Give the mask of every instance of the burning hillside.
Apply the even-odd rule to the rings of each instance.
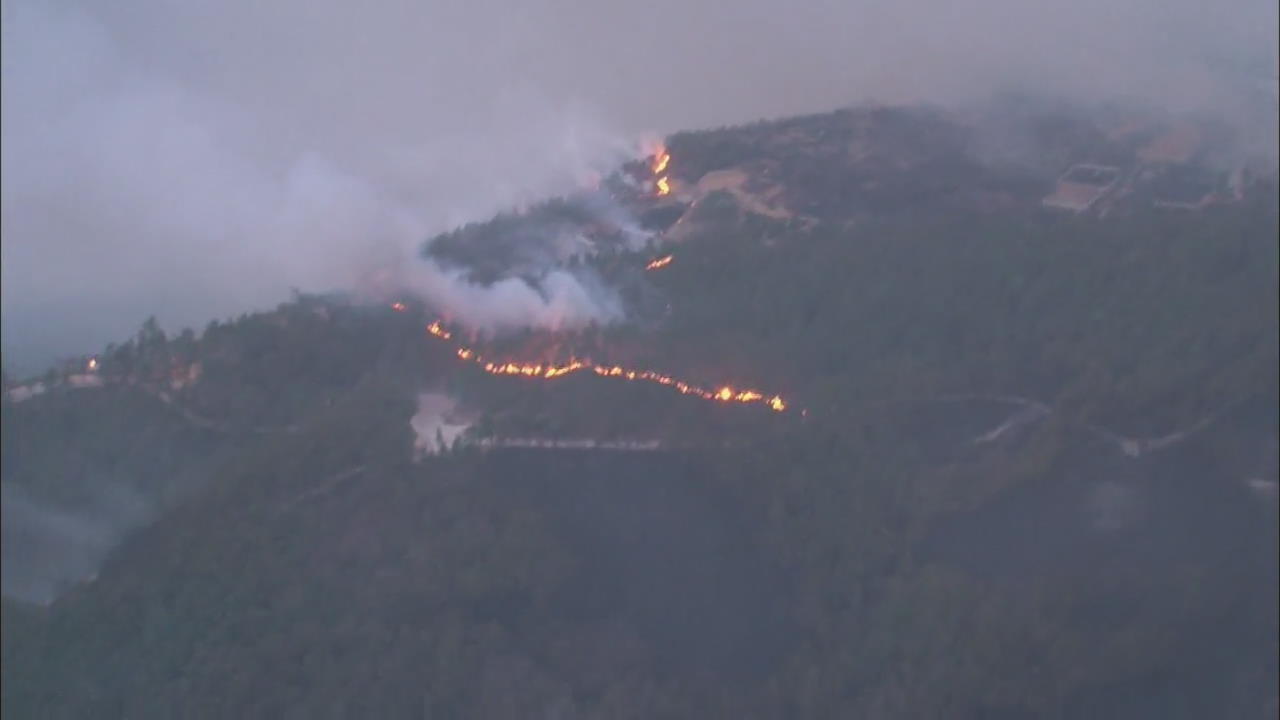
[[[655,179],[654,184],[656,196],[662,197],[670,194],[671,189],[666,171],[672,157],[664,145],[659,145],[653,154],[650,164],[651,171]]]
[[[651,287],[635,276],[635,267],[654,272],[673,264],[672,244],[679,242],[692,257],[729,226],[772,247],[774,238],[808,230],[822,224],[845,227],[856,217],[891,217],[900,207],[927,208],[939,213],[987,211],[994,207],[1036,206],[1047,182],[1019,163],[986,163],[978,131],[968,119],[923,109],[859,109],[702,133],[681,133],[647,147],[644,154],[616,172],[594,192],[607,197],[618,214],[607,222],[598,205],[571,198],[547,204],[539,213],[510,216],[459,234],[451,247],[463,248],[493,267],[491,279],[520,270],[481,241],[490,231],[519,246],[552,220],[557,233],[569,228],[590,240],[591,253],[573,258],[574,267],[584,266],[604,282],[626,286],[627,314],[634,319],[646,313],[630,313],[655,297],[653,319],[669,317],[671,303],[661,297],[667,287]],[[456,355],[491,374],[550,379],[586,370],[602,377],[657,383],[709,401],[765,404],[777,412],[787,406],[781,397],[753,390],[697,385],[659,371],[594,362],[585,356],[602,357],[599,347],[576,353],[556,349],[531,355],[526,348],[514,354],[525,357],[560,358],[554,362],[485,358],[474,348],[459,346]],[[646,240],[660,239],[663,245],[645,258],[636,258],[637,246],[610,246],[602,229],[623,216],[636,218]],[[427,328],[438,339],[452,340],[450,332],[438,320]],[[1099,140],[1084,151],[1114,155],[1118,150]],[[1051,137],[1038,143],[1046,153],[1060,145]],[[678,223],[684,223],[680,232],[668,232]]]
[[[662,175],[668,167],[671,157],[664,146],[660,146],[654,155],[651,166],[652,170],[655,175]]]
[[[656,270],[668,266],[674,260],[674,256],[670,254],[651,260],[645,267],[646,270]]]
[[[169,338],[156,326],[59,372],[106,383],[81,393],[12,388],[3,403],[6,583],[20,574],[25,598],[56,603],[17,618],[6,603],[4,708],[32,718],[212,711],[238,717],[265,708],[360,707],[365,715],[617,715],[619,701],[640,716],[1158,716],[1191,700],[1223,717],[1275,716],[1277,292],[1275,191],[1173,216],[1156,202],[1198,201],[1197,178],[1171,166],[1145,181],[1121,155],[1064,154],[1021,184],[965,155],[945,125],[916,113],[846,113],[668,138],[582,194],[457,230],[427,252],[431,273],[396,265],[374,293],[297,297],[277,308]],[[1058,178],[1111,189],[1089,216],[1055,217],[1039,204]],[[888,628],[866,643],[809,642],[840,627]],[[991,667],[958,672],[952,647],[970,648]],[[185,634],[211,619],[249,632]],[[330,647],[348,648],[337,662],[309,660]]]
[[[458,358],[476,365],[491,375],[516,376],[547,380],[585,371],[607,378],[654,383],[671,388],[683,395],[689,395],[713,402],[764,405],[776,412],[786,411],[788,405],[781,396],[752,389],[737,389],[727,385],[711,390],[656,371],[630,368],[596,363],[589,359],[571,358],[562,364],[488,360],[472,348],[460,345],[454,350]],[[426,327],[427,332],[434,337],[446,341],[452,340],[453,334],[437,319]]]

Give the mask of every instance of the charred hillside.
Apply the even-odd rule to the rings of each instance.
[[[925,108],[861,109],[680,134],[583,191],[427,240],[421,257],[475,288],[550,295],[567,277],[616,304],[616,316],[517,329],[469,324],[459,308],[405,292],[375,302],[302,295],[278,308],[171,338],[150,322],[136,337],[30,381],[9,383],[3,404],[5,513],[4,714],[16,717],[307,717],[337,715],[464,717],[1273,717],[1277,694],[1277,442],[1280,228],[1274,172],[1237,161],[1230,136],[1177,119],[1011,102],[966,115]],[[40,595],[16,591],[50,575],[10,573],[15,556],[56,576]]]

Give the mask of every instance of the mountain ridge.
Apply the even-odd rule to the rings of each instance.
[[[616,292],[629,320],[496,332],[450,317],[450,308],[390,288],[373,304],[302,295],[278,308],[170,339],[151,322],[134,338],[92,358],[104,385],[4,400],[4,483],[55,509],[80,492],[88,509],[109,513],[86,489],[141,482],[145,521],[121,522],[92,577],[41,609],[4,602],[4,711],[18,717],[411,715],[517,717],[869,716],[928,717],[1262,716],[1274,709],[1277,505],[1266,484],[1276,482],[1278,220],[1274,177],[1258,172],[1238,198],[1223,175],[1220,196],[1196,209],[1159,206],[1137,135],[1110,138],[1113,120],[1035,112],[1020,138],[1049,137],[1019,162],[992,159],[979,126],[928,109],[850,111],[667,137],[667,164],[644,158],[584,192],[429,240],[422,256],[487,287],[514,280],[536,289],[553,272],[576,273]],[[786,399],[788,412],[703,400],[626,378],[627,368],[646,368],[707,389],[764,387]],[[1080,162],[1121,167],[1120,179],[1080,213],[1041,204]],[[668,442],[671,452],[617,453],[570,447],[493,449],[499,439]],[[423,411],[467,427],[459,442],[444,443],[412,421]],[[459,357],[453,339],[495,361],[545,368],[506,376]],[[545,373],[573,357],[621,372]],[[422,406],[424,391],[452,399],[452,410]],[[191,475],[190,483],[165,483],[169,466]],[[84,467],[114,472],[96,483]],[[63,374],[86,373],[84,358]]]

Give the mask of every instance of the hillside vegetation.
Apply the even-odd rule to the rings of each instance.
[[[662,371],[707,386],[760,387],[787,397],[788,411],[714,404],[657,386],[581,374],[548,380],[490,376],[423,331],[432,309],[367,307],[309,297],[178,339],[149,332],[101,356],[107,388],[55,392],[4,407],[4,482],[51,508],[95,508],[95,486],[125,487],[146,501],[147,521],[129,524],[93,579],[45,607],[4,600],[3,711],[6,717],[1091,718],[1274,717],[1277,706],[1277,444],[1280,230],[1273,184],[1237,204],[1191,213],[1131,211],[1106,219],[1045,214],[1034,203],[1051,179],[1033,167],[995,171],[930,114],[886,113],[859,136],[885,173],[840,179],[822,176],[827,144],[803,154],[784,139],[830,117],[673,136],[673,177],[693,184],[704,173],[765,158],[805,223],[753,214],[725,194],[694,202],[677,234],[660,234],[643,250],[624,243],[574,261],[610,284],[663,302],[642,321],[555,334],[535,331],[473,341],[490,356],[538,361],[576,357]],[[666,452],[485,451],[469,446],[414,461],[414,396],[426,388],[456,397],[477,419],[473,434],[663,439]],[[513,217],[459,231],[438,252],[466,267],[473,244],[501,246],[521,225]],[[155,399],[176,358],[202,367],[199,381]],[[532,260],[497,253],[472,270],[485,280]],[[1014,199],[1002,210],[971,203],[974,173],[982,190]],[[839,114],[826,142],[849,149],[838,123],[867,122]],[[645,273],[647,260],[669,252],[671,265]]]

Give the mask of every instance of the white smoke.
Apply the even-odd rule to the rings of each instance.
[[[415,435],[415,453],[419,456],[434,454],[451,449],[470,426],[469,422],[457,412],[457,401],[448,395],[437,393],[420,393],[418,397],[417,410],[410,420],[410,425]]]
[[[3,528],[2,592],[7,597],[38,604],[49,604],[74,584],[92,580],[109,552],[127,532],[140,526],[154,511],[140,496],[121,488],[91,485],[95,494],[78,508],[63,507],[37,499],[19,486],[4,482],[0,487]]]
[[[271,306],[286,298],[291,288],[318,292],[351,288],[360,276],[384,264],[419,265],[423,240],[457,225],[578,188],[637,152],[636,145],[585,106],[555,102],[526,90],[499,90],[489,95],[469,126],[379,137],[375,132],[331,138],[268,104],[255,105],[236,94],[187,83],[170,68],[142,62],[113,27],[99,21],[86,7],[5,0],[3,32],[3,297],[5,357],[13,363],[24,349],[42,355],[88,351],[131,334],[143,318],[155,313],[166,327],[201,326],[210,319]],[[612,317],[618,311],[611,299],[564,272],[547,276],[541,290],[505,281],[488,289],[467,284],[456,275],[429,266],[413,270],[413,289],[448,310],[486,325],[570,325]],[[341,96],[333,98],[335,112],[346,112]]]
[[[565,191],[631,147],[608,128],[674,130],[822,110],[860,101],[958,103],[1012,87],[1075,100],[1135,97],[1174,109],[1235,113],[1246,144],[1275,148],[1277,9],[1276,1],[1104,0],[1052,4],[989,0],[977,4],[747,0],[736,4],[729,33],[722,2],[591,3],[584,0],[485,4],[278,2],[180,3],[169,0],[65,1],[0,0],[3,4],[3,261],[0,265],[6,349],[82,352],[127,335],[151,312],[171,327],[275,304],[293,287],[326,288],[346,282],[372,245],[401,248],[457,224]],[[573,99],[609,113],[604,120]]]
[[[383,292],[407,292],[421,298],[435,311],[444,314],[448,320],[474,330],[500,332],[529,327],[556,330],[576,329],[591,323],[605,324],[623,318],[623,305],[616,292],[606,287],[589,273],[557,269],[549,270],[539,278],[536,285],[523,278],[508,277],[487,285],[470,282],[462,269],[445,269],[432,260],[414,257],[382,277]]]

